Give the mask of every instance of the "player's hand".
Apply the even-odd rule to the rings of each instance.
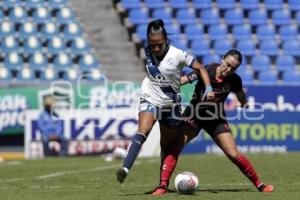
[[[215,97],[215,95],[213,91],[211,86],[206,86],[205,91],[202,98],[202,100],[203,102],[205,98],[209,101],[213,100]]]

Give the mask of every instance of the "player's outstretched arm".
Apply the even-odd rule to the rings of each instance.
[[[242,88],[241,90],[237,91],[236,94],[237,98],[241,105],[241,107],[246,107],[247,105],[247,101],[246,94]]]

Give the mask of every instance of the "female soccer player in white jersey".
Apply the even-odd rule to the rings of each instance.
[[[189,66],[195,70],[202,79],[206,87],[205,94],[209,100],[214,98],[208,74],[201,64],[197,62],[195,58],[186,52],[170,45],[164,25],[163,20],[156,20],[149,23],[147,27],[147,31],[148,45],[145,49],[147,63],[146,65],[147,75],[143,81],[141,89],[142,89],[142,93],[140,101],[138,132],[133,138],[127,156],[124,161],[122,168],[118,169],[116,173],[117,179],[118,182],[123,183],[129,172],[140,150],[142,145],[146,140],[157,119],[160,125],[162,158],[163,160],[163,153],[165,148],[170,145],[172,141],[176,138],[177,131],[176,127],[179,125],[179,121],[177,117],[181,116],[180,103],[180,77],[181,71],[184,66]]]

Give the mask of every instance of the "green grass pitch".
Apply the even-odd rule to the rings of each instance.
[[[8,161],[0,164],[0,200],[118,200],[169,199],[175,200],[180,199],[219,200],[246,200],[251,199],[260,200],[295,200],[300,199],[300,153],[289,153],[287,154],[251,154],[247,156],[252,162],[261,178],[265,183],[274,185],[275,189],[274,193],[259,193],[237,168],[224,156],[210,155],[182,155],[178,164],[175,172],[172,177],[169,194],[158,197],[154,197],[149,194],[158,183],[159,177],[159,158],[154,158],[140,159],[136,162],[124,184],[120,184],[116,182],[115,173],[116,169],[121,166],[122,160],[117,160],[110,162],[106,162],[100,157],[49,158],[41,160],[17,161],[19,162]],[[200,181],[200,189],[193,195],[180,195],[175,192],[173,182],[176,174],[185,171],[190,171],[195,173],[198,177]]]

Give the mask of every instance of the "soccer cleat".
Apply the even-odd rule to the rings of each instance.
[[[117,180],[119,183],[123,183],[127,176],[129,171],[127,170],[129,169],[127,169],[123,167],[123,168],[118,169],[116,173],[117,179]]]
[[[273,185],[262,185],[264,184],[260,185],[257,189],[261,192],[273,192],[274,188]]]
[[[152,193],[152,195],[156,195],[154,196],[166,194],[168,191],[167,192],[167,187],[166,186],[158,185],[160,186],[156,187]]]

